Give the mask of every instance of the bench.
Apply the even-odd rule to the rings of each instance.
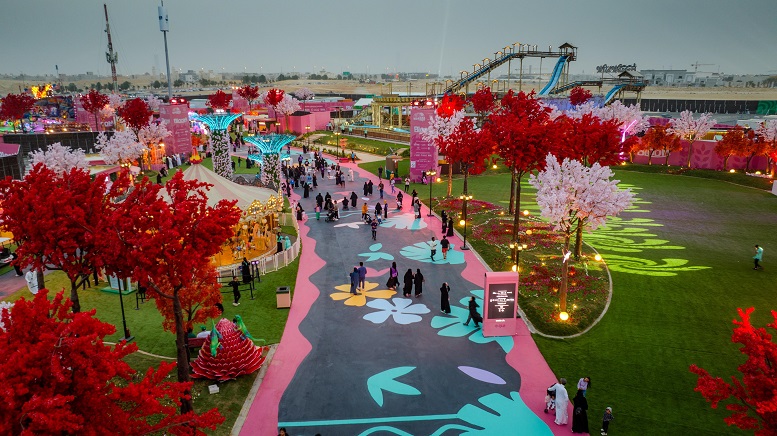
[[[186,344],[187,358],[190,359],[192,355],[197,356],[200,348],[204,345],[209,338],[194,338],[186,337]]]

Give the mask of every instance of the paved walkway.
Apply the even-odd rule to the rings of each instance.
[[[390,208],[389,217],[378,229],[377,240],[373,242],[358,210],[343,211],[338,222],[315,221],[313,192],[310,199],[300,199],[296,192],[291,199],[300,201],[310,218],[299,225],[303,247],[292,307],[282,339],[240,433],[246,435],[276,435],[278,426],[286,427],[292,435],[358,435],[381,434],[404,435],[480,434],[499,435],[569,434],[571,424],[560,428],[552,423],[552,416],[542,413],[545,389],[556,380],[523,323],[516,337],[487,338],[472,326],[464,326],[468,298],[474,295],[482,308],[482,281],[486,268],[471,251],[459,251],[460,239],[452,237],[454,248],[443,262],[440,252],[432,263],[426,241],[441,234],[441,221],[422,210],[423,219],[415,220],[406,195],[405,210],[396,211],[394,195],[386,195]],[[420,269],[426,279],[421,298],[402,298],[400,285],[397,293],[387,289],[388,267],[396,260],[401,280],[407,268]],[[355,170],[358,178],[341,189],[328,179],[319,185],[319,191],[338,199],[354,191],[359,194],[358,209],[364,202],[360,189],[369,177],[375,184],[375,194],[366,200],[372,210],[378,198],[377,178],[351,164],[343,165]],[[360,297],[349,294],[347,275],[362,260],[368,268],[366,291]],[[445,280],[451,285],[451,316],[440,312],[440,285]]]

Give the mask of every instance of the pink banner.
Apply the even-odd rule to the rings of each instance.
[[[693,145],[693,154],[691,160],[691,167],[697,169],[724,170],[724,158],[714,151],[717,141],[704,141],[695,141]],[[688,161],[689,146],[687,141],[683,141],[681,150],[670,153],[668,163],[671,166],[686,166]],[[726,169],[744,170],[747,166],[747,157],[741,156],[731,156],[726,163]],[[749,169],[752,173],[757,170],[765,171],[767,167],[767,160],[765,156],[755,156],[750,160]],[[662,150],[657,150],[652,153],[651,163],[654,165],[664,165],[666,160],[666,155]],[[648,164],[649,160],[649,151],[639,151],[634,154],[634,163],[643,164]]]
[[[95,116],[84,109],[79,97],[78,95],[73,98],[74,105],[76,122],[86,124],[89,126],[92,131],[97,131],[97,126]]]
[[[160,118],[166,121],[167,125],[167,129],[171,132],[171,136],[166,139],[165,144],[165,154],[169,155],[181,153],[187,155],[192,152],[192,140],[190,124],[188,117],[189,109],[188,104],[162,104],[159,108]]]
[[[430,170],[438,171],[438,150],[435,144],[424,139],[421,135],[421,129],[428,127],[435,110],[429,109],[412,107],[410,114],[410,177],[413,182],[421,182],[424,172]]]
[[[249,109],[249,104],[248,100],[238,95],[236,91],[233,91],[232,98],[232,106],[233,112],[237,112],[248,113]]]

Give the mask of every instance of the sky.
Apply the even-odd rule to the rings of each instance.
[[[777,75],[777,8],[774,0],[546,0],[527,2],[516,0],[388,0],[275,0],[165,0],[170,23],[168,38],[171,66],[182,71],[203,69],[216,72],[283,73],[327,71],[337,73],[427,72],[455,76],[507,45],[518,42],[546,48],[568,42],[578,47],[578,60],[571,64],[570,74],[594,73],[596,65],[637,64],[637,69],[696,69],[690,64],[699,62],[698,71],[738,74],[756,73]],[[115,51],[119,52],[118,74],[123,75],[149,73],[155,65],[160,73],[165,69],[164,45],[157,18],[158,0],[34,0],[23,2],[1,0],[0,27],[0,74],[54,74],[56,64],[62,74],[94,73],[109,76],[110,68],[105,59],[107,41],[102,4],[107,3]],[[524,63],[536,70],[539,60]],[[550,67],[546,58],[542,70],[549,71]]]

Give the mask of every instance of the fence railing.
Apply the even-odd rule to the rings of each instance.
[[[252,266],[252,269],[262,275],[276,271],[287,266],[299,256],[301,247],[299,233],[299,224],[292,213],[285,213],[280,216],[279,221],[281,225],[288,225],[290,222],[297,232],[297,239],[292,243],[290,248],[274,254],[270,256],[266,256],[255,259],[248,259]],[[231,265],[217,268],[220,277],[228,277],[232,275],[239,277],[241,274],[240,265]]]

